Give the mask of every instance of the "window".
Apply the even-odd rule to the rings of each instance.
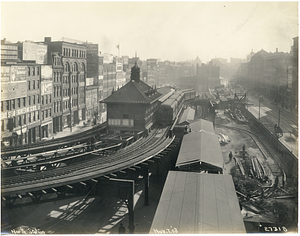
[[[35,99],[35,95],[33,95],[33,105],[35,105],[36,101]]]
[[[41,118],[43,121],[44,119],[44,111],[42,111]]]
[[[3,108],[3,101],[1,101],[1,111],[2,113],[4,109]]]
[[[18,98],[18,108],[20,108],[21,104],[21,100],[22,99]]]
[[[37,88],[38,90],[40,86],[39,85],[39,80],[37,80]]]
[[[37,103],[39,104],[40,103],[40,99],[39,95],[35,95],[37,96]]]
[[[37,120],[41,119],[40,118],[39,115],[39,111],[37,111]]]
[[[35,89],[35,80],[33,80],[33,89]]]
[[[8,100],[7,99],[6,104],[7,104],[6,109],[7,110],[9,111],[10,109],[10,101]]]
[[[33,121],[37,120],[36,119],[35,112],[36,111],[32,112]]]
[[[31,113],[29,113],[28,116],[28,122],[31,123]]]
[[[26,105],[26,98],[24,96],[23,101],[23,107],[27,106]]]
[[[49,117],[48,116],[48,110],[45,110],[45,118]]]
[[[14,98],[11,102],[12,106],[12,109],[15,109],[15,100]]]
[[[23,117],[19,116],[19,120],[18,123],[20,127],[22,123],[22,118]]]
[[[28,96],[28,104],[30,107],[31,103],[31,98],[32,97]]]
[[[41,102],[43,106],[44,104],[44,96],[41,96]]]
[[[49,95],[49,103],[51,103],[51,95]]]
[[[45,98],[45,104],[48,104],[48,95],[45,95],[46,100]]]
[[[28,68],[28,75],[29,77],[31,73],[30,68],[29,66]]]
[[[51,109],[49,109],[49,117],[51,117]]]
[[[2,120],[1,123],[1,131],[4,131],[4,120]]]
[[[23,124],[26,124],[26,114],[24,114],[23,117]]]
[[[30,82],[29,80],[28,82],[28,90],[30,90],[31,89]]]
[[[32,75],[35,76],[35,67],[32,67]]]
[[[37,67],[37,75],[41,74],[40,73],[39,67]]]

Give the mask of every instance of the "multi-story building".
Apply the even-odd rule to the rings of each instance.
[[[1,40],[1,63],[2,65],[7,64],[16,64],[18,59],[18,46],[9,42],[4,38],[5,39]]]
[[[40,104],[41,106],[40,116],[41,128],[41,138],[47,138],[52,135],[53,131],[53,126],[52,109],[53,105],[52,101],[53,95],[53,75],[52,66],[50,65],[41,65],[41,90],[40,88],[41,94]]]
[[[11,54],[14,55],[10,62],[8,58],[1,60],[2,67],[1,68],[1,108],[2,112],[1,116],[2,128],[2,140],[5,145],[19,145],[36,142],[40,140],[42,136],[40,119],[41,107],[41,66],[45,61],[45,46],[43,45],[36,44],[29,42],[31,43],[21,43],[13,44],[9,43],[9,51],[15,51]],[[5,55],[10,54],[5,50],[1,50]],[[2,44],[6,45],[3,39]],[[37,55],[41,55],[40,60]],[[19,58],[16,61],[15,56]],[[7,47],[1,47],[4,49]]]
[[[51,55],[51,61],[53,72],[53,78],[52,83],[53,87],[52,92],[52,101],[53,105],[52,116],[53,129],[53,133],[55,133],[59,132],[63,130],[63,124],[62,120],[63,120],[62,116],[63,112],[62,106],[63,102],[63,98],[62,94],[63,90],[63,81],[62,81],[64,70],[62,62],[62,55],[57,52],[53,52]]]
[[[147,59],[147,83],[149,86],[153,86],[157,84],[158,84],[159,71],[158,70],[158,60],[156,59]]]
[[[48,46],[48,55],[47,59],[50,60],[53,53],[59,53],[62,57],[62,63],[64,70],[63,70],[61,86],[62,106],[62,124],[63,128],[70,127],[72,131],[73,126],[81,121],[86,119],[85,96],[86,64],[86,46],[77,42],[59,41],[52,42],[50,37],[45,37],[44,43]]]
[[[1,78],[1,125],[2,143],[8,146],[25,144],[29,142],[34,142],[39,139],[40,135],[39,125],[39,101],[40,97],[39,93],[40,79],[40,66],[35,64],[31,65],[21,64],[6,66],[2,65]]]

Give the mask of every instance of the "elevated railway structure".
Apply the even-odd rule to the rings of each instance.
[[[25,157],[31,154],[35,154],[54,150],[59,149],[62,147],[69,147],[79,143],[86,143],[88,139],[91,141],[96,139],[97,137],[106,132],[106,122],[87,130],[80,132],[81,133],[72,134],[68,136],[49,140],[46,140],[39,142],[31,144],[12,147],[2,147],[1,152],[1,159],[9,159],[12,157]]]
[[[76,154],[78,160],[72,164],[68,164],[65,159],[59,161],[65,165],[60,165],[54,168],[32,172],[28,171],[20,172],[14,175],[8,175],[2,178],[2,200],[4,204],[10,206],[17,205],[19,201],[26,197],[32,199],[32,203],[38,202],[42,201],[47,193],[56,193],[58,199],[64,197],[75,192],[79,193],[81,188],[91,186],[98,182],[100,179],[105,180],[118,177],[122,178],[133,172],[134,173],[146,168],[158,161],[170,152],[176,145],[177,140],[173,137],[166,137],[170,127],[153,130],[147,137],[143,137],[129,146],[119,150],[114,153],[103,155],[103,148],[97,149],[83,153]],[[48,163],[42,163],[46,165]]]

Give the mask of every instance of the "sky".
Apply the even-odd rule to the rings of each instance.
[[[193,60],[198,56],[204,63],[214,58],[245,58],[251,51],[256,52],[262,49],[268,52],[275,52],[277,47],[281,52],[289,52],[293,43],[293,38],[298,36],[298,2],[280,2],[276,1],[258,2],[235,2],[169,1],[164,2],[158,1],[141,2],[133,1],[129,2],[123,1],[118,2],[86,1],[34,1],[30,2],[22,1],[1,1],[1,39],[5,38],[12,42],[29,40],[34,41],[43,41],[45,37],[52,37],[52,41],[57,41],[64,37],[83,41],[87,41],[99,44],[99,51],[116,55],[134,57],[136,52],[142,61],[151,58],[157,58],[162,60],[179,61]],[[120,45],[120,52],[115,46]]]

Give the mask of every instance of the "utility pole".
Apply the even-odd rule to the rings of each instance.
[[[278,122],[278,128],[280,125],[280,107],[279,109]]]

